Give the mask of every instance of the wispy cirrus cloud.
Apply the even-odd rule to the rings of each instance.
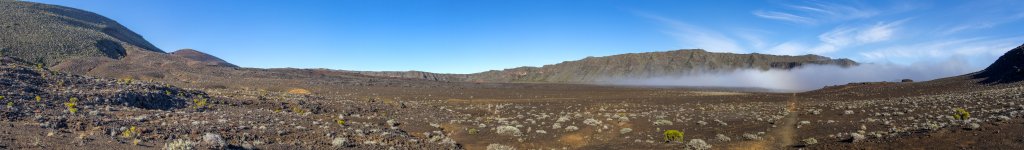
[[[834,3],[818,2],[809,2],[805,4],[786,4],[783,10],[756,10],[751,13],[756,16],[767,19],[771,19],[808,25],[815,25],[821,23],[847,20],[871,17],[880,14],[880,12],[871,8],[854,5],[847,5]]]
[[[939,32],[940,35],[948,35],[962,32],[963,31],[985,29],[992,28],[1001,25],[1019,20],[1024,19],[1024,11],[1019,12],[1019,13],[1011,15],[985,15],[988,17],[975,19],[974,21],[965,21],[965,23],[946,28]]]
[[[668,27],[668,29],[662,32],[673,37],[683,46],[703,49],[708,51],[719,52],[742,53],[746,52],[737,41],[719,32],[672,19],[651,14],[641,13],[637,13],[641,16],[651,19]]]
[[[818,22],[814,19],[809,18],[788,13],[774,11],[770,11],[758,10],[753,12],[753,14],[757,16],[762,18],[786,21],[802,24],[814,24]]]
[[[920,60],[939,59],[951,57],[970,57],[967,59],[976,61],[978,63],[987,63],[993,61],[1007,51],[1018,46],[1024,40],[1024,36],[1016,37],[994,38],[985,38],[987,37],[940,40],[926,42],[897,45],[859,53],[864,60],[871,61],[890,61],[894,60],[905,61],[913,61]]]
[[[879,22],[875,24],[857,27],[837,27],[831,30],[818,35],[819,43],[814,46],[808,46],[795,41],[784,42],[768,50],[768,52],[775,54],[795,55],[802,54],[826,54],[836,52],[844,49],[844,48],[882,42],[892,39],[899,28],[906,20],[900,20],[891,22]]]

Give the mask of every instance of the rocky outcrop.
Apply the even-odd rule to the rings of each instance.
[[[986,84],[997,83],[1010,83],[1024,80],[1024,45],[1014,48],[998,58],[995,62],[985,69],[973,75],[973,77],[983,79],[981,82]]]
[[[68,58],[101,57],[116,59],[123,58],[127,54],[126,49],[137,49],[162,53],[162,51],[148,42],[139,35],[129,30],[115,21],[91,12],[67,7],[30,2],[14,1],[0,1],[0,55],[20,58],[33,63],[44,63],[48,65],[53,65]]]

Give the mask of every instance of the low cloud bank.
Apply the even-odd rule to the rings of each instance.
[[[840,85],[855,82],[898,81],[902,79],[911,79],[915,81],[923,81],[959,75],[977,71],[984,68],[970,67],[964,59],[950,59],[945,61],[931,62],[920,62],[907,65],[901,65],[888,63],[882,64],[862,64],[857,66],[845,68],[831,65],[809,65],[789,70],[762,70],[754,69],[725,72],[712,72],[692,73],[681,75],[666,76],[646,78],[613,78],[605,80],[605,84],[642,86],[693,86],[716,87],[738,87],[761,88],[776,90],[782,92],[794,92],[814,90],[831,85]]]

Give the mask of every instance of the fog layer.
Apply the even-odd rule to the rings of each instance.
[[[921,62],[908,65],[900,65],[888,63],[882,64],[877,63],[860,65],[846,68],[832,65],[807,65],[789,70],[764,70],[754,69],[717,72],[703,72],[645,78],[608,78],[604,84],[645,86],[695,86],[718,87],[740,87],[765,88],[783,92],[792,92],[807,91],[821,88],[825,86],[845,84],[855,82],[866,82],[889,81],[897,82],[903,79],[911,79],[917,81],[923,81],[959,75],[981,70],[977,67],[970,67],[963,59],[950,59],[945,61],[933,62]]]

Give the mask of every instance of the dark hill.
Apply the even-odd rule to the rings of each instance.
[[[972,76],[975,78],[984,79],[979,82],[988,84],[995,83],[1010,83],[1024,80],[1024,45],[1022,45],[1009,51],[998,58],[995,62],[985,69]]]
[[[847,67],[859,64],[849,59],[833,59],[826,57],[814,55],[790,56],[758,54],[741,54],[708,52],[700,49],[691,49],[660,52],[634,53],[600,57],[589,57],[581,60],[564,62],[552,65],[546,65],[542,67],[524,67],[473,74],[468,81],[503,82],[588,82],[599,81],[614,78],[643,78],[675,75],[705,71],[729,71],[741,69],[758,69],[762,70],[775,69],[790,69],[806,65],[835,65]]]
[[[197,61],[203,64],[203,65],[212,66],[239,67],[212,55],[207,54],[196,50],[190,49],[182,49],[171,53],[173,55],[184,57],[193,60]]]
[[[358,73],[373,76],[422,79],[444,81],[499,82],[546,82],[569,83],[588,83],[617,78],[640,78],[657,77],[709,71],[729,71],[743,69],[758,69],[762,70],[777,69],[791,69],[806,65],[834,65],[844,67],[854,66],[859,64],[849,59],[836,59],[815,55],[789,56],[758,54],[741,54],[708,52],[699,49],[660,52],[634,53],[600,57],[589,57],[581,60],[571,61],[540,67],[523,67],[501,70],[495,70],[472,74],[440,74],[414,71],[404,72],[356,72]]]
[[[5,56],[17,57],[35,63],[55,64],[69,58],[94,57],[103,57],[116,59],[123,58],[127,54],[126,49],[135,49],[158,52],[163,52],[145,40],[139,35],[129,30],[115,21],[91,12],[67,7],[30,2],[12,1],[0,1],[0,53]]]

